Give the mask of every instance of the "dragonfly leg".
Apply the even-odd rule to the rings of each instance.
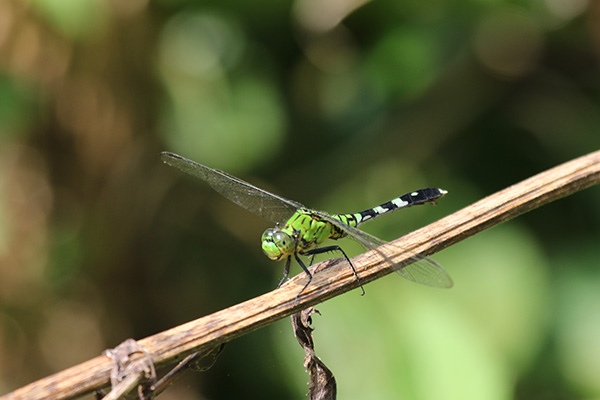
[[[308,276],[308,281],[302,289],[297,295],[295,301],[296,302],[297,302],[300,295],[308,286],[310,283],[312,279],[312,275],[309,271],[308,269],[299,257],[297,253],[295,253],[294,256],[296,260],[299,264],[303,270]]]
[[[311,249],[301,253],[301,254],[305,255],[314,256],[314,255],[328,252],[333,251],[340,251],[350,266],[357,281],[362,291],[361,295],[365,295],[365,291],[360,279],[352,263],[346,254],[340,246],[335,245],[331,246],[324,247]]]
[[[289,274],[291,262],[291,257],[287,257],[286,262],[284,269],[284,273],[283,276],[281,280],[277,286],[277,288],[281,287],[281,286],[287,278]]]
[[[312,266],[313,262],[314,262],[315,254],[311,254],[309,260],[309,266]]]

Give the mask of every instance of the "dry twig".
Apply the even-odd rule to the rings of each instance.
[[[195,351],[207,351],[221,344],[313,305],[355,288],[357,284],[352,272],[345,263],[329,260],[311,267],[319,272],[315,274],[311,284],[296,303],[294,298],[306,280],[304,272],[295,277],[278,289],[242,303],[138,341],[158,366],[175,363]],[[535,208],[600,182],[600,150],[546,171],[485,198],[453,214],[381,247],[382,251],[398,263],[416,253],[428,255],[439,251],[476,233],[522,214]],[[0,399],[67,399],[76,397],[109,384],[112,362],[107,356],[100,356],[93,359],[30,384],[4,396]],[[370,251],[354,258],[353,262],[364,284],[392,272],[389,266],[377,252]]]
[[[312,307],[306,309],[292,315],[291,320],[294,333],[300,345],[305,352],[304,366],[310,376],[308,397],[312,400],[327,400],[336,399],[337,393],[337,387],[335,378],[332,372],[316,354],[312,332],[312,314],[316,313],[320,315],[320,312]]]

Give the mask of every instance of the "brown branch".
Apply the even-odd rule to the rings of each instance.
[[[353,289],[358,286],[349,267],[338,260],[328,260],[312,267],[315,274],[311,284],[295,304],[295,296],[306,280],[303,272],[278,289],[242,303],[138,341],[141,346],[149,353],[157,366],[171,364],[196,351],[209,351],[216,346],[337,295]],[[478,232],[515,217],[542,205],[598,183],[600,179],[600,150],[546,171],[505,189],[421,229],[415,231],[380,248],[387,256],[397,261],[406,259],[415,253],[430,254],[437,252]],[[99,356],[93,359],[30,384],[4,396],[0,400],[17,399],[67,399],[79,396],[108,384],[112,363],[107,356]],[[390,267],[377,252],[369,251],[352,260],[363,282],[367,283],[391,272]]]

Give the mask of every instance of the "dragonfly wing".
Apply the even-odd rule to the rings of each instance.
[[[437,288],[451,288],[453,285],[453,280],[444,268],[434,260],[422,255],[418,254],[411,257],[415,261],[410,264],[405,266],[401,266],[394,268],[399,275],[410,281],[432,287]]]
[[[397,273],[404,278],[410,281],[428,286],[439,288],[449,288],[453,286],[452,279],[442,266],[433,260],[425,256],[418,254],[411,257],[410,264],[395,263],[387,256],[376,248],[386,243],[386,242],[372,235],[357,228],[347,225],[327,214],[319,211],[314,211],[315,214],[345,232],[351,238],[357,241],[367,248],[376,251],[389,262]]]
[[[176,154],[168,152],[162,152],[160,156],[163,162],[184,172],[190,175],[203,180],[209,184],[212,188],[228,199],[242,207],[260,216],[273,222],[285,222],[300,208],[305,207],[301,204],[284,198],[257,187],[234,176],[219,170],[207,167],[203,165]]]

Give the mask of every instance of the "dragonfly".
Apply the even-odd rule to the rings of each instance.
[[[418,254],[411,257],[409,262],[395,263],[377,248],[386,242],[356,227],[381,215],[403,208],[435,202],[448,192],[438,188],[426,188],[410,192],[372,208],[355,213],[345,214],[330,214],[308,208],[298,202],[290,200],[255,186],[241,179],[220,170],[211,168],[171,152],[162,152],[160,156],[163,162],[207,183],[216,191],[231,201],[253,213],[275,223],[275,227],[266,229],[261,238],[263,252],[272,260],[277,261],[285,260],[284,274],[277,287],[281,286],[288,277],[292,260],[295,259],[309,279],[296,297],[296,301],[312,281],[312,274],[299,256],[309,256],[312,260],[315,255],[332,252],[340,252],[351,268],[354,276],[364,295],[365,291],[354,266],[342,248],[338,245],[320,246],[328,239],[336,240],[346,237],[352,238],[367,248],[378,252],[391,267],[402,277],[413,282],[437,288],[451,288],[454,282],[441,265],[426,256]]]

